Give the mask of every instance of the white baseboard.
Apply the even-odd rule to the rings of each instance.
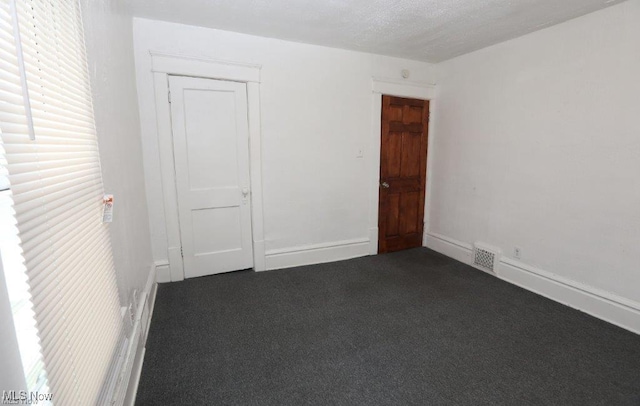
[[[499,278],[545,297],[581,311],[640,335],[640,303],[619,296],[554,274],[531,266],[512,259],[502,257],[495,275]],[[426,240],[427,247],[464,263],[471,265],[473,249],[471,245],[438,234],[428,233]]]
[[[164,283],[171,282],[171,271],[170,266],[168,261],[159,261],[155,263],[156,281],[158,283]]]
[[[150,291],[147,296],[146,307],[143,308],[141,319],[141,325],[142,329],[141,331],[143,343],[146,344],[148,334],[155,306],[155,301],[157,293],[158,288],[158,284],[154,283],[152,286]]]
[[[306,265],[338,261],[360,257],[369,255],[370,243],[369,239],[365,238],[328,243],[302,246],[276,250],[270,250],[266,252],[266,269],[270,270],[287,268]]]
[[[426,237],[426,246],[447,256],[467,264],[471,264],[472,252],[473,250],[471,245],[440,235],[428,233]]]
[[[146,339],[154,308],[157,285],[156,264],[152,264],[144,290],[140,295],[139,303],[137,309],[134,324],[131,330],[129,342],[129,348],[123,370],[125,386],[120,389],[119,400],[115,405],[133,405],[135,400],[144,358]]]
[[[146,347],[138,347],[139,349],[132,368],[131,375],[132,379],[131,379],[123,405],[130,406],[134,406],[137,393],[141,376],[144,357],[146,351]]]

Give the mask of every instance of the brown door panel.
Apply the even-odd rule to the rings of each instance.
[[[426,164],[428,139],[429,101],[387,96],[383,96],[381,140],[380,196],[379,211],[379,253],[392,252],[422,246],[426,175]]]

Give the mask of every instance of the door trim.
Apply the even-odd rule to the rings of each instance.
[[[371,160],[369,194],[369,255],[376,255],[378,251],[378,244],[379,232],[378,227],[379,205],[380,162],[381,144],[381,130],[382,96],[385,95],[425,100],[429,100],[431,116],[429,123],[429,131],[427,161],[426,193],[425,200],[423,242],[424,246],[426,236],[429,230],[429,212],[431,197],[431,186],[432,162],[434,130],[433,112],[435,111],[436,86],[434,84],[373,77],[372,82],[372,129],[369,144],[369,153]]]
[[[262,158],[260,112],[260,65],[180,55],[151,51],[152,71],[154,83],[158,142],[165,218],[167,233],[168,256],[171,281],[179,281],[184,279],[184,267],[182,257],[173,147],[170,105],[168,97],[169,91],[169,75],[182,76],[189,76],[246,83],[248,107],[250,175],[251,189],[251,213],[254,271],[262,271],[266,270],[265,253],[262,178]]]

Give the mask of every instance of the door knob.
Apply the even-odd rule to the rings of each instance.
[[[249,189],[248,188],[244,188],[243,187],[242,192],[243,197],[247,197],[249,193]]]
[[[381,185],[381,187],[385,188],[389,188],[390,187],[389,183],[385,182],[382,182]]]

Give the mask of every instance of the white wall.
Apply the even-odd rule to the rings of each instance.
[[[83,16],[89,68],[94,101],[94,106],[105,192],[115,195],[114,220],[110,227],[115,264],[118,275],[119,291],[123,305],[127,305],[131,298],[131,290],[135,288],[143,292],[152,263],[148,217],[142,161],[142,154],[133,51],[132,18],[126,0],[82,0]]]
[[[163,205],[150,50],[176,54],[257,64],[262,65],[260,90],[263,155],[263,182],[266,250],[284,250],[293,247],[368,238],[368,194],[370,183],[370,156],[365,149],[365,158],[356,159],[357,149],[367,147],[371,134],[372,76],[401,79],[401,69],[411,69],[411,81],[433,82],[433,66],[424,63],[208,29],[143,19],[134,19],[134,37],[146,180],[154,260],[167,261],[167,244]]]
[[[507,256],[513,258],[514,246],[522,248],[522,263],[549,272],[551,276],[629,300],[640,309],[640,92],[640,0],[631,1],[516,39],[438,65],[438,108],[436,112],[430,219],[431,232],[468,244],[480,241],[500,247]]]

